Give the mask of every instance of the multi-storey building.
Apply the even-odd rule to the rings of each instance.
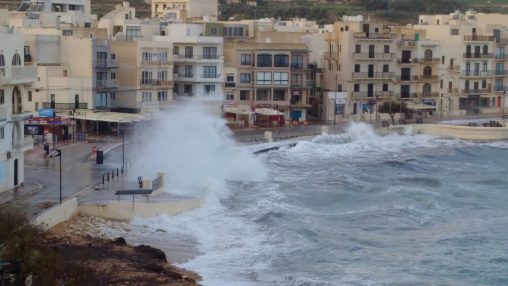
[[[24,152],[33,147],[33,138],[24,136],[24,120],[32,114],[27,113],[22,99],[30,96],[25,88],[37,80],[37,71],[35,67],[27,66],[24,65],[23,49],[24,45],[22,35],[9,33],[7,28],[0,27],[0,192],[11,189],[23,183],[24,179]]]
[[[206,17],[217,18],[218,14],[218,0],[151,0],[152,14],[152,18],[169,19],[175,19],[175,18],[184,20],[187,19],[193,19],[202,18]]]

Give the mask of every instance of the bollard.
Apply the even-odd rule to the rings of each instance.
[[[108,171],[107,176],[107,180],[109,183],[110,179],[110,176]]]
[[[105,182],[105,178],[103,173],[102,178],[102,183],[104,186]]]

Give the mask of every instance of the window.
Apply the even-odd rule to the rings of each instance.
[[[168,62],[168,53],[166,52],[159,52],[158,55],[158,60],[161,62]]]
[[[32,102],[32,91],[28,91],[28,102]]]
[[[354,92],[360,92],[360,84],[354,84]]]
[[[164,91],[166,90],[162,91],[158,91],[158,101],[161,102],[167,102],[168,100],[168,91]]]
[[[193,47],[185,47],[185,58],[193,58]]]
[[[204,75],[203,73],[203,78],[216,78],[218,77],[216,71],[217,71],[217,67],[215,66],[204,66],[203,69]]]
[[[2,89],[0,89],[0,104],[4,104],[5,102],[4,90]]]
[[[228,101],[234,101],[234,94],[228,93],[225,95],[225,100]]]
[[[482,89],[486,89],[487,87],[487,85],[486,80],[482,80]]]
[[[281,89],[275,89],[273,93],[273,100],[276,101],[285,101],[285,90]]]
[[[281,55],[279,54],[274,56],[274,66],[277,67],[288,67],[289,65],[289,56],[287,55]]]
[[[5,137],[5,132],[4,127],[3,125],[0,129],[0,139],[4,139]]]
[[[173,87],[173,93],[178,94],[179,90],[179,85],[178,84],[174,84]]]
[[[0,67],[5,66],[5,59],[3,54],[0,54]]]
[[[273,75],[273,83],[276,85],[288,85],[289,83],[289,74],[286,72],[274,72]]]
[[[150,84],[152,81],[152,72],[148,71],[142,71],[141,83],[144,84]]]
[[[226,78],[226,82],[232,82],[236,81],[234,79],[234,75],[232,74],[227,74]]]
[[[495,82],[495,90],[498,91],[503,91],[503,80],[501,79],[496,79]]]
[[[459,29],[451,29],[450,32],[451,35],[459,35]]]
[[[217,48],[215,47],[203,47],[203,58],[206,59],[217,59]]]
[[[386,83],[384,83],[382,89],[383,87],[383,91],[386,91],[384,92],[388,91],[388,84]]]
[[[388,64],[384,64],[383,67],[383,72],[389,72],[389,65]]]
[[[179,46],[174,46],[173,49],[173,53],[174,55],[178,55],[179,53]]]
[[[303,55],[294,55],[292,56],[292,60],[291,67],[294,69],[303,69],[304,62],[303,61]]]
[[[261,101],[270,101],[270,90],[268,89],[258,89],[256,92],[256,100]]]
[[[355,53],[361,53],[361,45],[355,45]]]
[[[384,45],[384,53],[390,53],[390,46],[388,45]]]
[[[73,34],[73,30],[65,29],[63,30],[62,31],[62,35],[65,36],[72,36]]]
[[[143,91],[142,94],[142,102],[151,102],[152,100],[152,93],[148,91]]]
[[[184,93],[190,95],[192,95],[192,85],[188,84],[187,84],[185,85],[184,86]]]
[[[184,77],[187,78],[191,78],[193,77],[192,66],[188,65],[186,65],[185,68],[185,72]]]
[[[13,56],[12,61],[12,66],[20,66],[21,64],[21,59],[20,55],[16,52]]]
[[[242,27],[224,27],[223,30],[223,36],[226,37],[242,37],[245,35],[244,32],[244,28]]]
[[[140,38],[141,36],[141,29],[139,26],[137,27],[130,26],[132,27],[127,26],[126,29],[126,40],[131,41],[136,38]]]
[[[432,75],[432,68],[430,66],[426,66],[423,70],[423,74],[424,78],[430,78]]]
[[[257,72],[256,77],[256,84],[261,85],[270,85],[272,82],[272,73],[270,72]]]
[[[302,87],[303,85],[303,75],[301,74],[292,74],[291,77],[291,86],[296,87]],[[342,88],[341,86],[340,89]]]
[[[251,55],[249,54],[241,54],[240,57],[241,65],[251,65],[251,60],[252,62]]]
[[[354,69],[355,72],[360,72],[360,64],[355,64]]]
[[[216,92],[215,91],[215,85],[204,85],[204,92],[207,94]]]
[[[114,80],[116,79],[116,73],[114,72],[113,71],[110,75],[111,79]]]
[[[153,58],[152,57],[152,53],[150,52],[142,52],[142,61],[145,62],[151,62]],[[98,54],[98,58],[100,53],[96,53]],[[105,54],[107,53],[102,53]]]
[[[114,93],[111,93],[111,100],[116,100],[116,93],[112,92]]]
[[[257,56],[257,66],[260,67],[272,67],[272,55],[268,54],[260,54],[258,55]]]
[[[251,81],[251,74],[249,73],[241,73],[240,76],[240,82],[243,83],[250,83]]]
[[[241,90],[240,93],[240,100],[243,101],[249,100],[250,95],[250,91],[248,90]]]
[[[426,51],[425,49],[424,55],[424,59],[429,60],[431,60],[433,56],[433,53],[431,49],[427,49]]]
[[[211,27],[210,34],[213,36],[218,36],[218,28],[216,27]]]

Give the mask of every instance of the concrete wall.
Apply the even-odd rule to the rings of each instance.
[[[33,223],[40,226],[44,229],[49,229],[53,227],[58,224],[68,220],[73,216],[77,214],[78,207],[78,203],[77,198],[74,197],[65,201],[60,205],[55,206],[49,209],[38,216],[34,219]]]
[[[468,140],[504,140],[508,139],[508,127],[480,127],[460,126],[456,125],[434,124],[423,124],[421,125],[414,125],[413,130],[416,133],[428,134],[432,135],[450,137]]]

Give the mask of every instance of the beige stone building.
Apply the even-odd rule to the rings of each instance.
[[[218,0],[151,0],[152,14],[152,18],[158,18],[167,20],[172,19],[182,19],[180,20],[207,18],[216,19],[218,15]]]
[[[2,25],[0,28],[0,193],[18,186],[24,182],[24,152],[32,148],[34,143],[31,136],[26,137],[24,133],[24,120],[31,115],[25,107],[23,98],[30,98],[27,87],[37,80],[37,71],[35,67],[25,65],[25,60],[23,56],[24,43],[22,35],[10,33],[6,27]]]

